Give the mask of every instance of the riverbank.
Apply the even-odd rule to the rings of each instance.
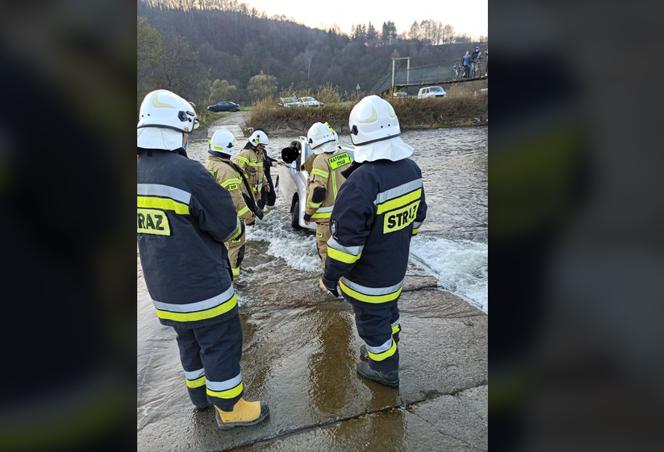
[[[399,118],[402,131],[409,130],[478,126],[484,126],[488,124],[488,96],[484,94],[464,96],[451,96],[444,98],[420,99],[414,98],[395,98],[390,100]],[[349,133],[348,126],[348,118],[354,102],[339,103],[326,105],[319,108],[291,108],[258,106],[253,109],[247,121],[248,127],[265,129],[272,136],[297,135],[305,135],[309,127],[317,121],[329,123],[339,133]]]

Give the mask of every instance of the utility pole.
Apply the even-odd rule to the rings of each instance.
[[[392,92],[394,92],[395,82],[395,74],[396,60],[404,60],[404,58],[407,62],[406,77],[406,84],[409,84],[410,78],[409,73],[410,75],[410,61],[411,57],[392,57],[392,79],[391,88]]]

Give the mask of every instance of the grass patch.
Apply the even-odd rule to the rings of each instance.
[[[478,125],[486,125],[488,120],[488,97],[485,95],[442,98],[419,99],[413,98],[391,99],[390,102],[393,106],[399,118],[401,130],[473,126]],[[316,122],[329,122],[332,127],[340,133],[345,134],[349,133],[348,120],[350,112],[356,102],[346,102],[327,104],[319,108],[291,108],[275,107],[272,103],[265,102],[256,104],[247,123],[247,127],[267,129],[268,133],[305,134],[309,127]]]

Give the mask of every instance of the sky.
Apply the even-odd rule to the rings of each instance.
[[[408,31],[413,22],[429,19],[452,25],[457,34],[469,34],[473,39],[488,35],[488,0],[334,0],[330,1],[316,0],[242,0],[242,2],[266,12],[268,16],[277,15],[285,15],[310,27],[326,29],[335,24],[344,32],[350,34],[352,24],[371,22],[380,31],[383,22],[391,20],[395,23],[398,33]],[[404,8],[405,3],[408,7]]]

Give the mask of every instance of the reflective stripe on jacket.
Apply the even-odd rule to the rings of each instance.
[[[262,152],[249,148],[243,148],[237,155],[233,157],[232,161],[236,163],[245,173],[250,184],[254,190],[256,200],[260,200],[260,195],[263,184],[267,184],[267,180],[264,171],[264,161]]]
[[[219,186],[209,173],[201,164],[175,152],[153,150],[141,152],[138,158],[137,173],[137,240],[144,278],[161,323],[172,325],[199,325],[216,322],[237,314],[237,299],[232,287],[226,248],[223,242],[240,235],[242,228],[228,191]]]
[[[228,191],[231,195],[237,216],[247,223],[251,223],[255,220],[255,216],[246,203],[243,197],[243,193],[250,197],[254,197],[253,193],[248,192],[242,180],[242,176],[231,165],[230,161],[219,157],[210,155],[207,160],[205,166],[219,184]]]
[[[307,190],[307,197],[305,209],[305,214],[309,215],[311,219],[318,223],[327,223],[330,219],[338,192],[345,179],[342,173],[351,164],[352,160],[348,152],[342,151],[331,153],[322,153],[316,156],[312,163]],[[321,201],[315,202],[312,198],[316,188],[325,189],[325,198]]]
[[[332,235],[328,242],[325,278],[330,281],[337,282],[344,295],[352,301],[377,304],[394,301],[399,298],[408,263],[410,243],[411,238],[425,219],[427,207],[419,168],[410,158],[394,162],[384,160],[363,163],[354,169],[339,191],[332,214],[330,227]]]

